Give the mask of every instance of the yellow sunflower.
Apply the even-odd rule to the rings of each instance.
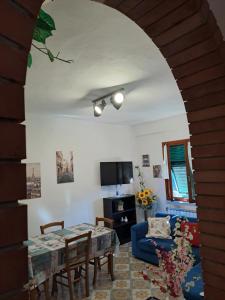
[[[144,193],[146,197],[150,195],[150,190],[149,189],[145,189],[144,192]]]
[[[139,197],[141,199],[145,198],[145,193],[143,192],[139,192],[138,198]]]
[[[147,206],[148,204],[148,200],[146,199],[142,199],[142,205]]]

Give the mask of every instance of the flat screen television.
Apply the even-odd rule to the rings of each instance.
[[[132,182],[133,178],[133,166],[131,161],[127,161],[129,162],[100,162],[100,168],[101,186],[115,185],[128,184]]]

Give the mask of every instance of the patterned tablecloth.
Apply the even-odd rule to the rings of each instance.
[[[28,259],[29,273],[30,285],[36,286],[40,284],[50,277],[64,268],[64,260],[65,242],[65,238],[69,238],[74,237],[92,230],[91,248],[90,253],[90,258],[98,257],[102,255],[107,251],[112,251],[116,254],[119,249],[119,240],[115,231],[111,229],[104,227],[96,226],[89,224],[86,223],[78,225],[72,226],[65,229],[55,231],[47,234],[35,236],[24,243],[28,246]]]

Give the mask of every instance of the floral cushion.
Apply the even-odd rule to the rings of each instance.
[[[151,237],[160,238],[171,239],[172,237],[171,238],[170,220],[170,216],[160,218],[160,217],[153,218],[151,217],[148,218],[148,231],[146,235],[146,237]]]
[[[194,223],[188,222],[183,221],[181,224],[181,231],[185,231],[185,227],[187,226],[187,229],[191,237],[189,240],[192,245],[198,247],[199,247],[200,243],[200,236],[198,223]]]

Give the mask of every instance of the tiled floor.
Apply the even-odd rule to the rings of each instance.
[[[84,284],[77,284],[75,287],[75,293],[76,299],[95,300],[146,300],[149,296],[154,296],[161,300],[165,300],[165,296],[161,293],[157,287],[151,286],[150,282],[144,280],[139,272],[143,270],[145,263],[132,257],[131,251],[131,247],[128,245],[122,245],[120,248],[120,252],[119,256],[114,258],[115,266],[114,265],[115,275],[115,280],[116,281],[112,282],[107,272],[107,268],[103,268],[101,272],[98,272],[98,278],[95,290],[91,284],[90,291],[90,297],[86,298],[82,297],[84,289]],[[59,286],[59,290],[57,295],[51,298],[57,300],[61,299],[65,300],[69,300],[69,297],[67,288]],[[90,281],[92,281],[92,270],[91,268],[90,277]],[[44,299],[43,291],[40,300]]]

